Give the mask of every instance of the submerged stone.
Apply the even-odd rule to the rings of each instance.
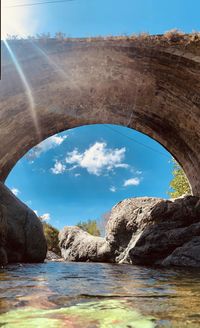
[[[156,327],[154,318],[144,316],[135,310],[133,310],[127,305],[125,301],[111,300],[105,300],[107,301],[92,302],[77,304],[78,305],[57,309],[41,310],[29,307],[10,311],[1,315],[1,324],[10,328],[23,328],[27,327],[32,328],[38,327],[43,328],[43,327],[56,328],[62,327],[85,328],[114,328],[112,327],[121,328],[152,328]]]

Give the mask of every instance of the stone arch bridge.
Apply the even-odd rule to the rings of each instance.
[[[178,161],[182,166],[190,182],[194,196],[200,194],[200,43],[198,35],[176,35],[172,36],[153,36],[82,39],[64,39],[12,40],[2,43],[2,78],[0,82],[0,179],[3,183],[10,171],[19,159],[31,148],[46,138],[61,131],[86,124],[107,123],[124,125],[144,133],[161,143]]]

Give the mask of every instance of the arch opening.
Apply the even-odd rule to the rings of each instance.
[[[91,219],[98,219],[120,201],[127,198],[148,196],[153,197],[168,198],[169,185],[172,178],[172,171],[171,154],[162,146],[146,135],[132,129],[116,125],[96,124],[63,131],[48,138],[31,149],[18,162],[9,175],[5,184],[20,198],[39,215],[48,220],[50,216],[63,218],[63,227],[65,218],[65,209],[70,208],[67,217],[77,221]],[[60,230],[61,225],[57,224]],[[59,213],[55,212],[59,209]]]

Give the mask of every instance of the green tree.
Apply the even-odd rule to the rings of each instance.
[[[83,221],[77,222],[79,223],[75,226],[77,226],[87,232],[91,234],[92,235],[96,236],[100,236],[100,232],[98,227],[97,224],[96,220],[89,220],[87,221]]]
[[[40,217],[41,221],[42,221],[44,234],[47,242],[47,246],[48,250],[53,252],[57,254],[57,255],[61,255],[60,249],[59,246],[59,241],[58,237],[59,231],[54,227],[48,223],[43,221],[42,220]]]
[[[175,159],[172,159],[173,165],[173,170],[172,175],[173,173],[173,178],[170,183],[170,190],[168,193],[171,198],[176,198],[181,196],[185,194],[191,194],[191,189],[187,178],[183,170],[180,166]]]

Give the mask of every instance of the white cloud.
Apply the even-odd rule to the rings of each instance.
[[[34,158],[38,158],[41,154],[62,144],[64,141],[68,136],[67,135],[61,136],[55,135],[48,138],[40,143],[32,149],[30,150],[26,156],[32,163]]]
[[[14,195],[17,196],[21,193],[20,192],[19,189],[15,188],[12,188],[11,190]]]
[[[124,187],[131,186],[138,186],[140,183],[140,179],[136,177],[134,178],[133,178],[125,180],[123,185]]]
[[[54,174],[59,175],[57,174],[61,174],[65,172],[66,166],[64,164],[63,165],[61,161],[56,161],[53,168],[51,168],[51,172]]]
[[[115,188],[117,187],[111,186],[109,190],[112,192],[116,192],[117,189]]]
[[[135,172],[137,175],[141,175],[142,173],[142,171],[138,170]]]
[[[73,176],[78,177],[82,175],[79,173],[77,173]]]
[[[45,213],[39,217],[44,221],[49,221],[51,217],[50,218],[50,213]]]
[[[38,211],[36,210],[34,210],[34,212],[38,217]]]
[[[110,171],[116,168],[127,168],[128,164],[121,162],[124,160],[126,149],[125,147],[121,148],[108,148],[106,142],[96,142],[82,153],[75,149],[67,154],[67,156],[65,160],[67,164],[73,164],[73,166],[84,168],[89,172],[87,173],[93,174],[98,176],[102,174],[104,170]]]
[[[115,167],[118,168],[129,168],[129,164],[123,163],[119,164],[116,164]]]

